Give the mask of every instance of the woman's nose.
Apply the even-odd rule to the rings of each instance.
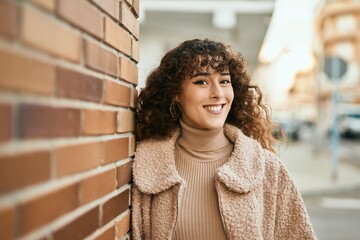
[[[220,85],[218,84],[213,84],[211,88],[211,98],[217,98],[221,99],[224,95],[223,91]]]

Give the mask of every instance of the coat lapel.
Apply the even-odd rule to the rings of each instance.
[[[140,143],[137,148],[133,165],[133,178],[135,183],[141,192],[149,194],[157,194],[170,188],[176,184],[183,182],[183,181],[176,169],[175,162],[175,158],[174,154],[176,141],[180,134],[180,131],[176,131],[171,138],[163,141],[155,140],[147,140]]]
[[[227,163],[218,169],[216,173],[215,178],[227,186],[231,190],[240,193],[248,192],[261,183],[264,177],[265,165],[265,160],[264,151],[260,144],[255,140],[244,135],[241,130],[232,125],[226,124],[224,130],[225,134],[234,144],[234,150]]]
[[[181,133],[177,129],[170,139],[160,141],[158,140],[147,140],[140,143],[137,147],[133,168],[133,175],[134,181],[141,192],[149,194],[157,194],[170,188],[176,184],[180,183],[185,184],[176,169],[175,162],[175,158],[174,154],[176,142]],[[218,181],[222,182],[226,187],[235,192],[242,193],[250,191],[257,185],[261,183],[264,177],[265,160],[263,150],[260,144],[255,140],[244,135],[237,127],[225,123],[224,131],[225,135],[234,143],[234,149],[229,161],[217,170],[215,177]]]

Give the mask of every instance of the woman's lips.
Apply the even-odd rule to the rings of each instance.
[[[225,104],[221,104],[217,105],[207,105],[203,107],[208,111],[212,113],[220,113],[222,110]]]

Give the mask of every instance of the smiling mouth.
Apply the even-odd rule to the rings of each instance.
[[[204,106],[204,107],[206,110],[212,113],[220,113],[224,107],[226,105],[224,104],[220,104],[222,105],[218,105]]]

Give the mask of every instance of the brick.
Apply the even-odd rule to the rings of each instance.
[[[138,19],[134,16],[130,8],[123,2],[121,2],[120,21],[120,23],[124,25],[134,36],[137,39],[139,39],[139,23]]]
[[[128,212],[120,221],[116,223],[116,230],[117,228],[116,235],[119,240],[120,239],[130,230],[130,212]]]
[[[133,8],[132,9],[136,17],[139,17],[139,0],[133,0],[133,5],[132,3]]]
[[[11,104],[5,103],[0,103],[0,143],[3,142],[8,141],[12,138],[13,134],[12,132],[13,130],[13,107]]]
[[[85,100],[96,102],[100,102],[102,98],[103,86],[103,80],[87,75],[67,69],[59,67],[57,70],[57,86],[56,95],[60,97]]]
[[[96,37],[101,39],[103,36],[103,18],[101,12],[87,1],[81,0],[74,1],[72,0],[58,0],[58,7],[57,11],[60,16],[71,23]]]
[[[43,236],[37,239],[38,240],[49,240],[53,239],[49,237],[51,236],[46,235],[48,236]]]
[[[102,212],[103,210],[102,219],[102,226],[107,224],[110,221],[121,214],[123,212],[128,209],[129,203],[129,191],[128,189],[124,191],[105,202],[102,206]]]
[[[129,143],[129,139],[127,138],[118,138],[120,139],[109,140],[104,142],[104,155],[103,164],[106,164],[114,162],[123,159],[127,158],[129,154],[128,155]]]
[[[56,162],[56,176],[60,177],[76,173],[95,168],[100,164],[101,155],[102,147],[102,143],[98,142],[93,142],[89,143],[67,146],[58,148],[54,151]]]
[[[118,114],[118,126],[117,131],[120,132],[131,132],[135,130],[135,113],[130,111],[119,111]]]
[[[41,105],[31,104],[24,104],[20,106],[20,134],[21,138],[27,139],[32,138],[45,138],[66,137],[70,137],[79,136],[80,130],[80,110],[71,108],[61,107],[54,107]]]
[[[69,239],[74,240],[83,239],[88,236],[92,233],[98,228],[99,224],[98,225],[99,217],[99,209],[98,207],[94,207],[94,208],[85,213],[71,222],[62,227],[54,232],[53,235],[53,239],[56,240],[67,240]]]
[[[85,60],[86,66],[97,71],[115,76],[118,76],[118,60],[117,56],[113,53],[107,50],[92,42],[86,40],[85,43]]]
[[[0,25],[0,35],[3,36],[8,39],[13,40],[16,38],[17,32],[17,12],[16,5],[15,1],[9,0],[1,0],[0,3],[0,14],[1,18]]]
[[[74,62],[80,62],[81,38],[80,34],[70,29],[58,21],[50,17],[45,14],[26,6],[22,8],[21,29],[21,37],[23,42],[48,53]]]
[[[129,156],[134,156],[136,144],[136,138],[133,136],[132,135],[129,139]]]
[[[44,225],[73,210],[78,207],[78,194],[79,188],[78,184],[73,184],[62,188],[54,190],[51,192],[35,198],[25,201],[19,205],[19,213],[20,219],[19,230],[21,235],[28,233]]]
[[[111,226],[97,237],[93,240],[104,240],[115,239],[115,229],[113,225],[111,225]]]
[[[139,45],[138,41],[137,41],[134,39],[132,39],[132,50],[131,55],[132,59],[133,59],[137,62],[139,62]]]
[[[125,80],[136,85],[138,84],[138,69],[136,65],[132,63],[128,60],[120,57],[119,59],[120,65],[120,77]]]
[[[6,193],[46,181],[50,179],[50,151],[38,151],[40,152],[22,153],[23,154],[5,155],[0,157],[0,194]]]
[[[130,103],[130,88],[126,86],[117,83],[109,80],[108,79],[105,83],[104,99],[104,103],[118,106],[129,107]]]
[[[105,20],[105,42],[107,43],[118,50],[129,56],[131,55],[131,36],[124,30],[123,30],[121,26],[108,17],[106,17]]]
[[[51,12],[54,12],[55,10],[56,5],[55,0],[31,0],[32,3],[36,4],[44,9],[45,9]]]
[[[55,68],[51,65],[47,63],[26,57],[13,52],[5,51],[0,50],[0,70],[1,74],[0,83],[0,88],[12,91],[25,92],[29,92],[47,95],[52,95],[54,91],[55,87]]]
[[[117,0],[92,0],[92,1],[108,14],[117,21],[119,21],[119,10],[120,12],[119,5],[119,1]]]
[[[132,175],[132,163],[131,161],[129,162],[124,164],[118,167],[117,168],[117,186],[118,188],[131,181]]]
[[[14,207],[12,206],[5,206],[0,208],[0,239],[4,240],[8,240],[15,239],[14,237],[15,227],[15,214]]]
[[[130,100],[130,107],[135,108],[136,108],[138,100],[138,92],[136,88],[132,88],[134,89],[131,89]]]
[[[116,112],[112,111],[96,110],[91,109],[87,109],[83,111],[83,120],[82,133],[87,135],[108,134],[115,133],[116,131]]]
[[[103,196],[111,192],[116,189],[116,169],[111,169],[107,171],[88,178],[83,180],[81,183],[81,204],[85,204],[90,202]]]

